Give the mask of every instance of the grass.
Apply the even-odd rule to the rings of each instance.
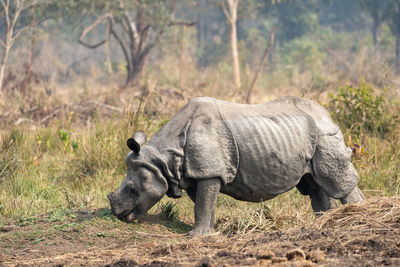
[[[56,229],[63,231],[79,228],[82,222],[74,217],[77,210],[93,210],[101,208],[95,219],[91,220],[91,227],[101,226],[102,231],[97,231],[99,237],[108,237],[108,230],[123,225],[110,214],[108,201],[106,195],[119,186],[125,175],[125,157],[128,150],[124,141],[136,130],[145,130],[150,137],[171,117],[175,110],[161,116],[157,113],[153,114],[149,108],[154,105],[147,99],[125,104],[125,111],[107,116],[96,115],[90,124],[84,126],[77,120],[77,115],[70,112],[63,113],[62,117],[49,123],[46,127],[12,126],[0,132],[0,225],[12,222],[18,225],[33,225],[41,215],[45,214],[45,219],[50,223],[57,223]],[[308,197],[303,196],[295,189],[265,203],[246,203],[221,195],[216,203],[216,220],[217,230],[224,233],[282,229],[311,223],[314,217]],[[347,146],[363,148],[353,156],[353,162],[360,175],[360,186],[367,196],[383,195],[388,196],[398,195],[400,188],[400,130],[399,125],[383,136],[360,132],[356,134],[346,127],[342,126]],[[193,204],[186,194],[179,200],[165,198],[149,211],[146,222],[163,223],[163,230],[178,233],[187,232],[193,223]],[[35,236],[35,240],[40,240],[41,236]],[[73,224],[78,220],[78,227]]]
[[[399,127],[396,127],[390,135],[384,138],[376,137],[366,137],[362,143],[362,145],[365,151],[362,155],[353,156],[353,162],[359,172],[361,183],[361,188],[370,196],[398,196],[400,192],[400,144]]]
[[[92,77],[81,77],[85,84],[48,84],[49,93],[39,86],[26,90],[28,95],[23,95],[12,88],[0,102],[0,226],[16,226],[8,232],[0,233],[1,252],[11,257],[29,250],[44,251],[47,257],[52,253],[58,255],[64,251],[77,251],[102,247],[108,248],[116,244],[131,246],[140,243],[147,246],[158,245],[165,241],[170,245],[181,241],[186,238],[184,234],[191,230],[194,222],[193,203],[185,193],[181,199],[170,199],[166,196],[150,210],[148,214],[129,224],[117,220],[111,213],[106,195],[119,186],[126,174],[125,157],[128,150],[124,142],[137,130],[143,130],[151,137],[190,98],[196,96],[209,96],[238,102],[242,102],[254,74],[252,67],[258,64],[258,58],[254,52],[254,64],[243,60],[242,77],[243,88],[233,89],[229,57],[207,68],[198,68],[193,49],[189,49],[183,64],[177,60],[177,55],[162,52],[163,56],[154,64],[150,64],[145,75],[143,92],[117,89],[115,85],[124,79],[122,71],[113,77],[107,76],[100,82]],[[252,100],[258,103],[267,101],[283,95],[301,95],[328,104],[332,98],[327,92],[340,92],[339,88],[350,81],[353,89],[365,78],[379,88],[373,95],[366,92],[366,99],[374,99],[375,94],[398,101],[397,82],[398,75],[385,63],[389,54],[381,54],[377,57],[374,49],[346,51],[340,47],[328,54],[322,67],[311,59],[312,66],[302,67],[303,59],[287,64],[281,62],[267,63],[257,82]],[[360,176],[360,187],[367,197],[376,196],[398,196],[400,188],[400,123],[386,123],[400,114],[400,110],[394,101],[384,101],[384,120],[373,118],[368,120],[385,126],[386,133],[366,132],[363,128],[363,115],[347,124],[344,118],[335,118],[344,133],[346,143],[355,150],[352,160]],[[309,199],[294,189],[271,200],[261,203],[250,203],[235,200],[228,196],[219,195],[215,210],[216,230],[224,234],[260,231],[268,232],[302,226],[307,227],[315,222]],[[353,91],[351,104],[363,111],[367,108],[378,117],[374,105],[359,106],[360,97]],[[91,99],[118,108],[109,110],[94,104],[88,104]],[[354,112],[342,103],[341,107],[351,119],[355,119]],[[57,116],[40,123],[43,118],[58,110]],[[172,49],[166,50],[177,51],[173,42]],[[349,96],[341,92],[344,99]],[[106,80],[106,85],[98,85]],[[38,257],[44,256],[31,252]]]

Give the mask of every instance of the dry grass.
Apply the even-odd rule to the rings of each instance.
[[[157,225],[147,225],[153,231],[146,232],[136,229],[139,225],[131,227],[122,224],[121,229],[133,228],[128,235],[114,231],[118,238],[103,240],[102,245],[88,250],[75,249],[72,240],[68,243],[68,250],[60,254],[50,247],[52,253],[36,257],[32,257],[38,251],[33,249],[31,254],[20,256],[13,260],[7,259],[2,263],[16,265],[36,265],[53,266],[57,264],[80,265],[91,265],[110,264],[110,266],[121,266],[121,264],[146,264],[174,266],[213,265],[219,266],[224,264],[230,266],[267,266],[278,263],[300,266],[310,266],[314,264],[331,266],[380,265],[386,265],[399,266],[400,250],[398,246],[400,239],[399,223],[400,219],[400,205],[398,196],[390,198],[371,198],[362,203],[346,205],[325,214],[308,227],[298,227],[287,230],[273,231],[269,230],[248,232],[244,234],[231,234],[225,235],[219,234],[189,239],[183,235],[154,232]],[[83,233],[93,239],[90,233]],[[100,224],[94,231],[99,231]],[[119,221],[113,223],[119,225]]]
[[[400,135],[394,130],[387,139],[365,134],[349,142],[350,131],[345,129],[344,133],[349,146],[360,145],[364,148],[364,153],[355,153],[353,160],[360,175],[360,185],[367,197],[379,195],[396,196],[391,198],[369,198],[365,203],[344,206],[330,212],[315,221],[308,197],[303,196],[295,189],[263,203],[246,203],[221,195],[216,203],[216,225],[217,235],[189,240],[183,235],[193,226],[193,204],[187,196],[177,200],[165,198],[150,211],[148,217],[131,225],[113,223],[117,226],[110,226],[110,218],[97,220],[87,233],[92,243],[92,236],[108,238],[92,250],[80,247],[72,241],[65,241],[64,233],[56,229],[50,234],[69,244],[68,249],[60,256],[56,246],[52,255],[37,259],[37,252],[21,254],[15,249],[20,258],[13,260],[14,264],[63,264],[82,265],[128,262],[194,265],[206,263],[218,265],[242,266],[267,265],[277,261],[292,261],[292,250],[301,249],[299,264],[308,265],[319,262],[315,255],[322,255],[328,265],[357,263],[356,257],[350,260],[345,256],[361,249],[368,252],[364,259],[371,264],[381,263],[391,257],[386,251],[396,251],[399,238],[394,232],[398,231],[399,217],[399,143]],[[62,102],[59,94],[51,95],[49,105],[43,107],[43,99],[39,101],[39,111],[17,113],[7,120],[7,126],[0,134],[1,153],[0,172],[0,225],[34,221],[38,214],[53,214],[62,209],[69,211],[80,209],[92,211],[97,208],[108,208],[107,193],[119,185],[125,174],[124,158],[126,151],[125,140],[137,129],[145,130],[150,137],[192,96],[205,95],[207,91],[183,92],[170,86],[159,85],[160,80],[149,81],[141,90],[91,93],[85,96],[82,90],[72,103]],[[254,98],[259,102],[284,94],[296,94],[300,91],[289,90]],[[40,242],[43,237],[38,233],[25,243]],[[170,217],[164,227],[160,222],[160,214]],[[71,134],[67,139],[60,138],[60,129]],[[217,81],[206,85],[208,91],[219,85]],[[224,98],[241,102],[239,95]],[[59,109],[58,113],[47,118],[44,124],[39,122]],[[20,118],[26,119],[16,126],[12,124]],[[164,211],[169,204],[173,212]],[[73,148],[73,142],[77,142],[79,148]],[[116,238],[107,235],[116,232]],[[123,236],[123,242],[117,239]],[[376,244],[382,247],[376,249]]]
[[[177,200],[164,199],[149,211],[149,217],[129,225],[115,220],[109,213],[107,193],[119,185],[125,175],[124,157],[127,152],[125,141],[135,130],[145,130],[150,137],[181,107],[193,96],[211,96],[242,103],[253,74],[250,65],[243,66],[243,88],[233,89],[229,59],[225,59],[204,69],[199,69],[195,60],[195,45],[189,45],[185,60],[181,63],[173,53],[164,53],[149,67],[141,88],[122,89],[118,87],[126,74],[121,71],[110,77],[97,65],[86,66],[92,73],[85,77],[74,75],[69,82],[61,84],[54,77],[25,88],[20,87],[21,81],[16,81],[17,86],[11,86],[0,100],[0,224],[28,224],[23,241],[31,250],[21,251],[20,244],[13,243],[23,229],[15,229],[1,240],[14,249],[9,253],[0,250],[0,265],[3,256],[7,261],[14,252],[18,259],[13,260],[13,264],[37,265],[46,264],[97,265],[122,261],[144,263],[154,262],[187,265],[204,264],[239,266],[268,265],[280,260],[288,262],[291,249],[302,249],[306,258],[301,261],[303,265],[320,262],[313,256],[320,252],[330,258],[324,262],[328,265],[345,265],[360,264],[355,256],[349,259],[349,255],[361,255],[367,265],[392,264],[387,259],[400,256],[399,245],[400,132],[398,127],[384,138],[368,134],[354,135],[350,129],[342,129],[349,146],[364,148],[364,153],[354,153],[353,162],[360,175],[360,187],[368,198],[364,203],[347,205],[334,210],[315,220],[308,197],[303,196],[295,189],[265,203],[246,203],[224,196],[219,196],[216,207],[216,230],[221,234],[188,240],[182,235],[193,226],[193,204],[187,196]],[[361,47],[356,51],[343,51],[339,48],[329,52],[325,63],[317,68],[305,69],[301,67],[302,63],[266,65],[264,74],[259,77],[252,99],[257,104],[285,95],[305,96],[326,104],[329,100],[328,94],[347,82],[359,83],[364,77],[382,90],[387,87],[387,98],[398,98],[399,83],[395,72],[386,63],[388,56],[384,54],[373,56],[373,49]],[[90,213],[99,208],[108,212],[108,216],[97,218],[83,236],[79,230],[83,222],[66,219],[66,229],[74,228],[81,239],[71,240],[72,230],[67,234],[57,228],[49,231],[48,222],[43,222],[43,234],[30,227],[42,216],[52,216],[60,211],[70,214],[82,209]],[[58,69],[66,69],[67,65],[59,58],[47,66],[53,69],[55,61]],[[99,238],[105,238],[91,250],[83,246],[87,240],[97,242]],[[43,236],[51,240],[55,235],[56,245],[44,245]],[[46,253],[52,249],[52,254],[37,258],[38,252]],[[163,217],[168,223],[159,223]],[[59,253],[68,244],[64,254]],[[170,51],[177,50],[174,43]]]
[[[326,229],[332,230],[339,235],[346,235],[350,231],[357,231],[361,232],[366,231],[399,231],[400,225],[400,197],[396,196],[387,198],[372,197],[361,203],[355,203],[349,204],[325,213],[322,217],[317,219],[312,226],[319,230]]]

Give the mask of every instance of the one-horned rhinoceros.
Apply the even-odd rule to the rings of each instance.
[[[213,229],[214,207],[217,197],[220,192],[244,201],[259,202],[270,199],[295,187],[304,195],[309,195],[314,212],[330,210],[330,198],[339,199],[343,203],[361,201],[365,198],[358,188],[358,175],[351,162],[351,149],[345,146],[342,133],[332,120],[327,110],[313,101],[296,97],[286,97],[263,104],[246,105],[222,101],[211,98],[196,98],[190,101],[164,126],[145,144],[146,137],[143,132],[138,132],[126,142],[131,150],[126,159],[127,175],[119,188],[108,195],[113,214],[122,220],[131,221],[138,215],[146,212],[166,194],[171,197],[181,197],[183,188],[194,202],[195,223],[191,235],[202,235]]]

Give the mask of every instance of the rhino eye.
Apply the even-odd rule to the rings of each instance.
[[[134,188],[129,188],[129,194],[134,195],[136,194],[136,189]]]

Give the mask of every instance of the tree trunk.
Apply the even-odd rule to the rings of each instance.
[[[208,58],[205,53],[205,46],[207,42],[209,42],[211,37],[212,37],[210,24],[213,22],[212,17],[210,14],[212,11],[212,5],[209,0],[197,0],[197,12],[198,10],[197,17],[196,29],[197,37],[197,51],[199,52],[198,61],[197,63],[199,67],[204,67],[208,65]]]
[[[6,65],[8,58],[10,47],[10,46],[7,42],[5,45],[5,48],[3,56],[1,60],[0,67],[0,94],[2,93],[3,87],[4,78]]]
[[[395,60],[396,66],[396,71],[399,72],[400,60],[400,32],[397,32],[396,35],[396,49],[395,47],[396,51],[395,50],[396,54],[396,62]]]
[[[110,46],[109,38],[104,39],[106,40],[105,44],[106,62],[107,72],[108,74],[112,74],[113,71],[111,59]],[[111,32],[111,28],[110,30],[111,25],[109,24],[106,26],[108,27],[107,32],[107,36],[109,36]]]
[[[0,67],[0,96],[2,92],[2,88],[4,76],[5,68],[5,64],[1,64]]]
[[[185,58],[185,39],[186,27],[184,26],[183,25],[181,33],[180,46],[180,51],[179,70],[179,82],[180,90],[183,90],[184,85],[183,80],[183,73]]]
[[[379,26],[379,23],[378,18],[374,17],[373,20],[372,32],[373,38],[373,43],[375,49],[377,46],[377,38]]]
[[[239,58],[238,49],[237,38],[236,17],[236,13],[234,19],[232,19],[231,28],[230,43],[231,41],[231,50],[232,60],[233,74],[236,88],[238,89],[241,87],[240,70]]]
[[[395,32],[396,38],[396,48],[395,46],[396,59],[395,63],[396,68],[396,72],[399,73],[400,71],[399,69],[400,65],[400,3],[398,3],[396,12],[397,11],[395,24],[395,28],[396,34]]]
[[[231,51],[232,61],[233,77],[236,89],[238,89],[241,87],[240,70],[239,58],[237,40],[237,25],[236,27],[237,19],[237,12],[239,1],[240,0],[225,0],[228,5],[229,12],[226,8],[224,0],[222,0],[221,5],[222,3],[222,8],[228,21],[229,21],[231,29],[230,35],[230,39]]]
[[[204,0],[199,0],[198,3],[198,9],[197,7],[198,13],[196,26],[197,38],[197,48],[198,50],[202,50],[203,49],[204,31],[204,12],[206,1]]]
[[[126,81],[124,87],[131,87],[140,86],[141,84],[141,75],[143,72],[145,65],[146,60],[147,58],[147,54],[143,55],[139,54],[141,55],[132,55],[131,64],[128,64]]]
[[[128,71],[126,81],[124,85],[124,87],[135,87],[139,85],[140,85],[140,70],[138,68],[134,68],[133,70]]]

